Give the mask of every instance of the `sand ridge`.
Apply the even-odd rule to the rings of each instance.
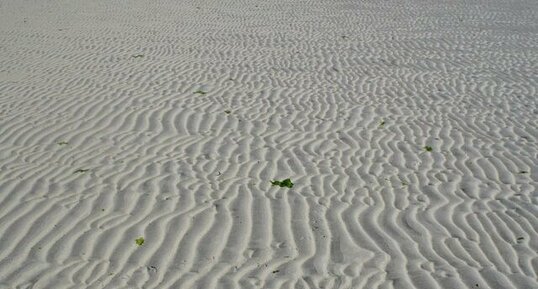
[[[351,1],[347,0],[269,1],[104,1],[0,1],[0,288],[434,288],[538,288],[538,136],[537,105],[538,69],[537,4],[532,1]],[[293,179],[293,188],[272,187],[270,180]]]

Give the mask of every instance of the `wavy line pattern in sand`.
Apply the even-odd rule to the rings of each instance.
[[[430,1],[192,1],[3,1],[0,7],[0,288],[465,288],[538,288],[538,179],[537,62],[536,5],[532,1],[505,4],[500,1],[461,3]],[[291,177],[296,185],[290,190],[272,187],[268,180]],[[145,243],[138,248],[133,240],[144,235]]]

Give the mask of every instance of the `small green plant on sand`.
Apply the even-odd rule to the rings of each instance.
[[[131,57],[136,58],[141,58],[145,56],[142,54],[136,54],[138,55],[134,55]]]
[[[433,148],[430,146],[426,146],[424,147],[425,151],[429,152],[433,151]]]
[[[208,92],[206,92],[202,90],[198,90],[193,93],[198,94],[204,95]]]
[[[289,178],[281,181],[275,180],[271,181],[271,184],[275,186],[285,187],[290,188],[292,188],[294,184],[292,182]]]
[[[226,110],[224,111],[226,114],[230,114],[232,112],[230,110]]]
[[[383,122],[382,120],[379,126],[380,127],[384,127],[385,123],[384,119]]]
[[[74,171],[74,174],[80,173],[84,173],[89,171],[89,169],[78,169]]]
[[[56,143],[61,146],[63,145],[67,145],[69,143],[65,141],[59,141],[61,142]]]
[[[144,240],[145,241],[143,237],[138,237],[140,238],[135,239],[135,242],[138,246],[142,246],[144,244]]]

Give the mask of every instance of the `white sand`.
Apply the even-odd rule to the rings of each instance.
[[[109,288],[113,289],[154,288],[246,289],[251,288],[428,288],[538,289],[538,1],[329,0],[209,1],[164,0],[0,0],[0,288]],[[291,178],[295,185],[291,189],[272,186],[270,180]],[[140,247],[134,241],[140,236],[146,241]]]

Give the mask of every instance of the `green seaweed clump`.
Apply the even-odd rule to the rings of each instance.
[[[430,146],[425,146],[424,149],[428,152],[434,151],[432,150],[434,149]]]
[[[292,188],[294,184],[292,182],[289,178],[281,181],[275,180],[271,181],[271,184],[277,186],[283,187]]]
[[[144,240],[145,241],[143,237],[138,237],[140,238],[135,239],[135,242],[138,246],[142,246],[144,244]]]

